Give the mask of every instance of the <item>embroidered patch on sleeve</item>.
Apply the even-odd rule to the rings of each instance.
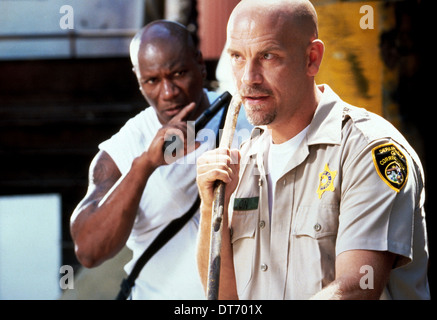
[[[407,160],[403,153],[393,144],[384,144],[376,147],[372,149],[372,154],[373,160],[376,170],[378,174],[381,178],[389,187],[398,192],[403,188],[407,180],[408,176],[408,167]]]

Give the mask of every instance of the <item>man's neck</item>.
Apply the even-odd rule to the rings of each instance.
[[[267,126],[267,127],[271,132],[273,143],[280,144],[285,142],[293,138],[298,134],[310,124],[313,118],[315,112],[323,94],[321,90],[314,84],[314,91],[311,91],[311,93],[301,104],[303,107],[299,109],[299,111],[294,113],[289,119],[281,119]]]

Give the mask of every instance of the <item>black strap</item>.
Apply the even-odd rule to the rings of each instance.
[[[173,220],[169,224],[157,237],[145,251],[136,262],[134,267],[128,277],[122,280],[121,287],[116,299],[117,300],[126,300],[129,296],[136,279],[144,266],[152,256],[172,238],[175,234],[179,232],[195,213],[200,205],[200,198],[197,194],[197,198],[189,210],[181,217]],[[227,102],[224,107],[223,114],[220,122],[219,129],[223,128],[229,104]],[[219,146],[220,135],[219,131],[216,136],[216,145]]]
[[[124,300],[128,298],[135,283],[135,281],[141,271],[143,267],[158,250],[162,247],[178,232],[182,229],[182,228],[194,214],[197,210],[200,204],[200,198],[198,194],[196,200],[188,211],[184,215],[179,218],[173,220],[155,239],[151,244],[145,251],[137,261],[133,269],[127,278],[123,279],[120,290],[115,300]]]

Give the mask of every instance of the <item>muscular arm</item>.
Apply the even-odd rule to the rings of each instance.
[[[99,152],[91,163],[89,173],[89,184],[87,193],[74,211],[71,218],[70,229],[75,246],[75,252],[80,262],[87,267],[94,267],[117,254],[125,244],[133,227],[140,200],[149,177],[157,167],[166,164],[162,150],[165,136],[169,134],[177,134],[184,142],[184,154],[191,151],[195,146],[189,146],[185,137],[187,133],[187,125],[184,119],[194,108],[196,104],[192,103],[187,106],[168,123],[159,130],[147,150],[134,160],[129,171],[123,177],[112,159],[106,152]]]
[[[71,234],[75,244],[75,252],[80,262],[87,267],[94,267],[118,253],[124,245],[131,231],[142,194],[149,177],[155,169],[145,155],[136,159],[133,163],[130,171],[123,177],[111,157],[105,152],[99,152],[94,159],[90,166],[88,191],[85,197],[78,205],[71,218]]]
[[[379,299],[388,281],[390,272],[394,264],[396,256],[395,254],[385,251],[357,250],[350,250],[342,253],[337,256],[335,265],[336,269],[336,277],[333,282],[314,296],[313,299],[351,300],[366,299],[370,300]]]

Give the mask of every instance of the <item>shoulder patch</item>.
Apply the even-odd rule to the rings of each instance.
[[[389,143],[378,146],[372,149],[372,154],[373,160],[376,170],[378,174],[381,178],[389,187],[398,192],[403,188],[408,178],[408,165],[407,160],[403,153],[393,144]]]

